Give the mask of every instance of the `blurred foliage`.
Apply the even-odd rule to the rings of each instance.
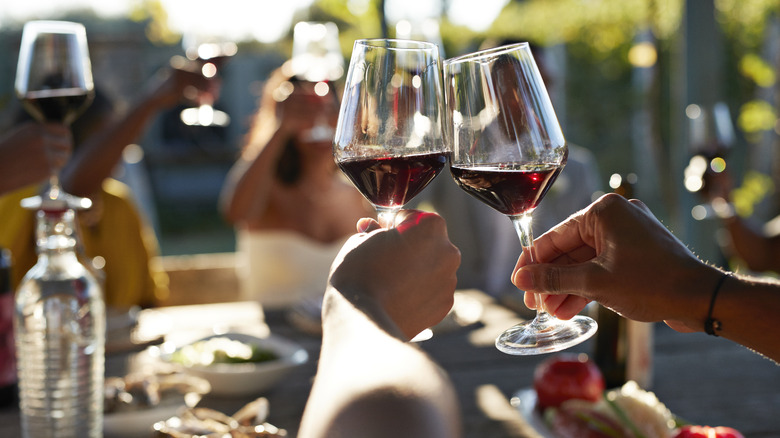
[[[592,54],[599,58],[603,58],[633,41],[637,35],[650,29],[658,40],[664,40],[675,35],[682,15],[682,0],[604,0],[584,2],[580,0],[528,0],[510,2],[493,24],[489,32],[490,36],[503,38],[514,37],[525,37],[543,45],[580,42],[592,50]]]
[[[716,17],[727,35],[735,42],[745,48],[754,50],[763,44],[766,34],[767,18],[780,10],[780,0],[715,0]]]
[[[756,171],[748,171],[745,175],[742,185],[732,191],[731,196],[736,213],[742,217],[748,217],[752,215],[757,204],[774,191],[775,185],[771,177]]]
[[[748,53],[739,61],[739,70],[743,76],[750,79],[755,82],[755,84],[761,87],[770,87],[774,85],[776,78],[774,68],[758,55],[754,53]]]
[[[172,31],[168,25],[168,14],[160,0],[134,0],[129,16],[130,19],[137,22],[146,22],[145,34],[148,40],[154,44],[159,45],[169,45],[178,43],[181,39],[181,35],[176,32]]]
[[[773,105],[763,100],[756,99],[745,103],[740,109],[740,113],[737,120],[737,124],[749,140],[756,142],[760,139],[760,134],[764,131],[772,130],[777,120],[777,115]]]

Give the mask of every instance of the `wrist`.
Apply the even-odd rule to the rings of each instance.
[[[379,301],[369,294],[362,291],[346,287],[338,287],[331,285],[327,288],[324,298],[322,315],[323,323],[323,331],[327,330],[335,332],[345,329],[349,331],[356,330],[362,330],[358,327],[345,327],[349,321],[355,324],[364,324],[364,321],[401,340],[406,341],[410,339],[389,315]]]
[[[680,321],[692,331],[704,332],[707,319],[711,317],[710,307],[714,290],[721,291],[724,271],[700,262],[699,266],[694,269],[683,269],[684,275],[675,281],[676,287],[674,295],[677,299],[673,301],[670,310],[675,314],[670,318],[664,318]]]

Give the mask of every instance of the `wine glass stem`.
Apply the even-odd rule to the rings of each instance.
[[[377,214],[377,218],[380,225],[381,226],[386,229],[391,229],[395,228],[395,220],[397,215],[400,210],[400,207],[386,207],[376,206]]]
[[[58,199],[62,191],[60,184],[59,171],[56,171],[50,175],[49,180],[49,187],[47,196],[51,199]]]
[[[510,217],[518,234],[522,248],[522,251],[527,253],[530,260],[529,263],[536,263],[536,258],[533,245],[534,237],[532,227],[532,216],[530,212]],[[534,324],[543,324],[550,319],[550,315],[545,311],[542,305],[542,296],[538,293],[534,294],[536,304],[537,312],[536,316],[534,320]]]

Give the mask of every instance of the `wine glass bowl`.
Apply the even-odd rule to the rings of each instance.
[[[58,21],[31,21],[26,23],[23,30],[15,83],[15,90],[24,107],[32,117],[41,122],[57,122],[70,125],[90,103],[94,92],[94,87],[84,25],[78,23]]]
[[[94,85],[92,75],[85,28],[82,24],[73,22],[40,20],[27,22],[23,29],[15,82],[15,91],[27,113],[40,122],[54,122],[69,125],[88,107],[94,95]],[[59,184],[58,169],[54,169],[50,178],[48,191],[45,196],[25,199],[22,204],[28,208],[39,208],[44,202],[62,204],[74,208],[88,208],[91,203],[88,199],[75,197],[64,193]]]
[[[342,99],[334,142],[334,157],[340,168],[355,186],[376,207],[380,224],[388,229],[393,227],[396,214],[406,203],[419,193],[440,173],[450,156],[442,137],[441,122],[443,113],[440,62],[438,48],[432,43],[404,40],[373,39],[355,41],[346,79],[346,88]]]
[[[449,139],[452,143],[451,173],[456,182],[465,192],[510,218],[519,236],[522,248],[534,263],[532,214],[564,167],[568,153],[566,142],[527,42],[485,50],[446,60],[443,66]],[[508,329],[496,339],[496,347],[503,352],[516,355],[538,354],[562,350],[583,341],[595,333],[597,324],[589,317],[577,316],[568,321],[561,321],[538,308],[536,318]],[[536,296],[536,302],[541,303],[541,296]]]
[[[237,45],[231,41],[221,41],[214,38],[198,34],[188,34],[183,37],[182,42],[187,60],[200,63],[201,74],[206,78],[211,79],[209,90],[200,91],[195,99],[198,103],[198,107],[186,108],[180,112],[180,118],[187,126],[218,126],[223,127],[229,125],[230,121],[229,115],[213,106],[217,98],[219,85],[215,79],[220,69],[228,59],[237,54]]]

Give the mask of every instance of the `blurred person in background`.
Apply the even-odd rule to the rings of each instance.
[[[67,126],[56,123],[44,123],[26,122],[4,131],[0,139],[0,195],[25,186],[48,180],[49,176],[57,169],[61,169],[68,160],[72,152],[73,142],[70,130]]]
[[[139,138],[148,124],[157,114],[182,100],[186,90],[191,86],[200,91],[208,88],[208,81],[197,70],[191,71],[189,65],[177,64],[164,69],[149,80],[137,99],[129,105],[126,111],[119,110],[113,101],[97,88],[93,102],[72,125],[73,141],[73,155],[61,170],[60,179],[64,190],[73,195],[90,198],[93,202],[90,209],[77,212],[82,256],[86,259],[103,283],[107,307],[126,308],[133,306],[153,306],[167,297],[167,276],[158,263],[159,246],[154,232],[135,204],[129,187],[111,177],[121,160],[124,148]],[[19,203],[22,199],[36,195],[45,188],[38,184],[33,184],[0,197],[0,220],[4,225],[0,230],[0,246],[10,249],[13,259],[13,287],[16,288],[24,275],[36,263],[35,238],[35,211],[22,208]],[[28,116],[20,110],[18,124]]]
[[[288,308],[306,300],[314,304],[312,316],[319,320],[319,303],[323,295],[329,270],[334,258],[348,237],[354,233],[354,225],[359,218],[375,216],[373,208],[340,172],[333,158],[332,144],[340,103],[335,86],[331,81],[313,82],[301,79],[294,74],[290,60],[272,72],[264,86],[259,105],[237,161],[228,173],[220,199],[220,208],[226,220],[235,226],[237,235],[238,269],[242,298],[259,301],[266,309]]]
[[[484,291],[515,311],[532,316],[530,312],[523,303],[523,297],[512,284],[509,276],[522,249],[516,230],[506,216],[488,207],[478,200],[460,190],[451,178],[436,178],[419,197],[418,206],[425,209],[428,205],[446,220],[451,241],[462,251],[462,262],[458,272],[459,289],[475,288]],[[533,233],[539,235],[575,212],[591,204],[594,195],[602,189],[598,167],[594,155],[586,148],[567,142],[569,150],[567,164],[533,215]],[[556,82],[555,73],[547,59],[547,53],[538,46],[532,44],[531,49],[545,84],[552,95]],[[496,47],[520,41],[486,41],[481,48]]]
[[[732,196],[734,189],[734,180],[727,167],[719,172],[712,171],[711,166],[707,166],[706,172],[702,175],[703,189],[698,192],[703,201],[709,203],[716,217],[730,236],[723,248],[727,255],[738,257],[738,264],[742,264],[751,271],[759,273],[766,272],[780,273],[780,215],[764,224],[760,224],[738,215],[732,202]]]

